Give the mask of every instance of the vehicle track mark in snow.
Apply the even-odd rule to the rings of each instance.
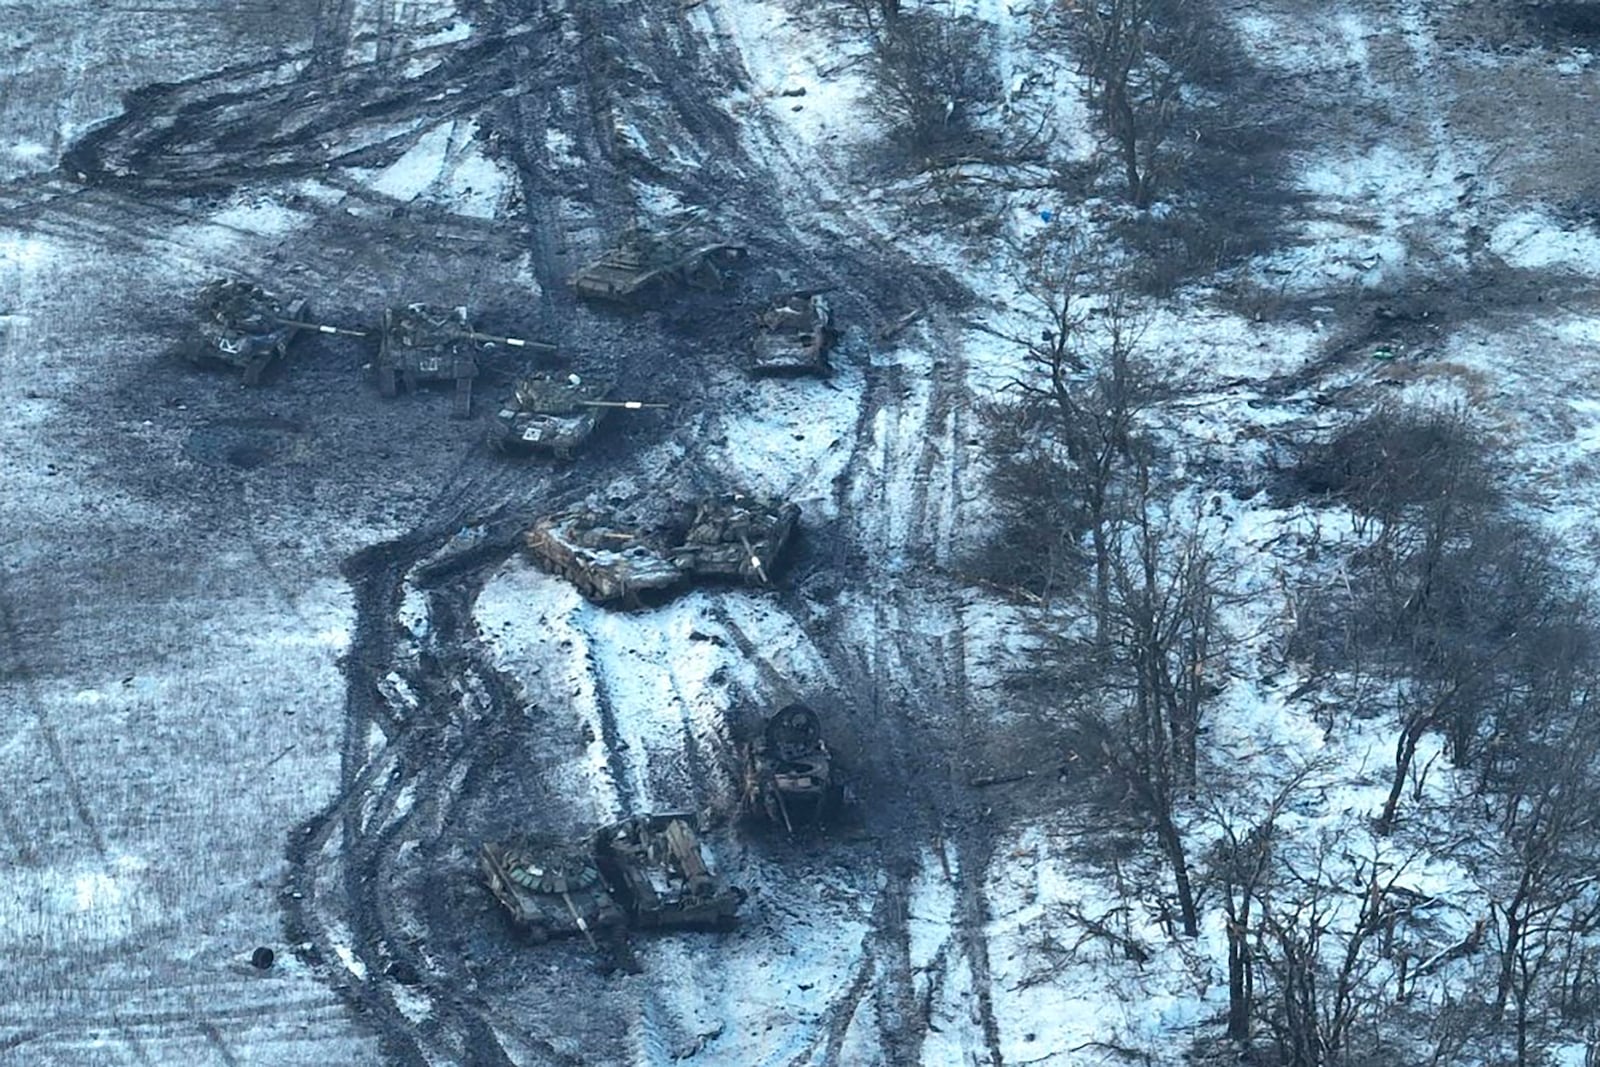
[[[0,573],[0,625],[4,631],[6,646],[10,651],[4,673],[22,688],[25,701],[31,706],[39,735],[44,741],[72,811],[83,828],[94,851],[102,862],[108,858],[105,840],[89,806],[86,802],[79,780],[73,769],[36,684],[33,667],[24,657],[21,634],[4,575]],[[11,821],[9,816],[6,821],[9,828]]]
[[[726,632],[745,659],[754,666],[770,690],[772,698],[780,703],[787,703],[799,698],[785,673],[777,669],[752,638],[733,619],[721,603],[713,601],[708,613]]]
[[[119,1025],[116,1030],[123,1043],[132,1054],[135,1061],[147,1067],[154,1067],[154,1062],[150,1057],[138,1035],[130,1027],[123,1025]]]
[[[240,1067],[240,1060],[233,1054],[224,1040],[220,1030],[213,1021],[205,1020],[198,1023],[198,1027],[209,1045],[215,1051],[226,1067]]]
[[[357,0],[323,0],[315,20],[312,44],[312,55],[306,69],[307,74],[320,73],[328,69],[338,69],[345,66],[347,53],[351,44]]]
[[[635,777],[631,759],[623,754],[631,751],[620,734],[616,710],[611,698],[607,681],[594,654],[592,642],[585,658],[592,686],[608,768],[622,812],[629,813],[638,811],[639,798],[634,787]]]

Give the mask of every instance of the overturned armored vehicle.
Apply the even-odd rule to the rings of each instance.
[[[828,374],[828,355],[836,338],[832,325],[831,311],[826,300],[818,294],[799,292],[779,298],[757,317],[755,334],[752,339],[752,372],[759,375]]]
[[[483,844],[479,862],[487,886],[518,924],[534,942],[581,933],[594,945],[596,934],[607,935],[622,925],[626,919],[607,890],[590,850],[577,847],[543,849],[526,842],[505,846]]]
[[[579,508],[538,521],[525,537],[526,550],[542,568],[569,579],[585,597],[598,603],[621,601],[630,606],[638,606],[648,596],[665,590],[681,581],[684,576],[656,540],[638,528],[591,509]]]
[[[599,830],[595,838],[595,859],[608,886],[635,928],[730,928],[745,894],[739,888],[728,886],[708,863],[697,838],[695,817],[687,813],[637,815]]]
[[[798,522],[798,505],[733,491],[709,498],[699,505],[682,543],[672,550],[671,558],[687,574],[697,577],[733,578],[751,583],[767,584]]]
[[[822,823],[843,805],[844,790],[836,779],[831,755],[822,738],[818,717],[809,707],[791,703],[768,719],[761,740],[747,748],[745,755],[743,800],[747,814],[758,814],[791,832]]]
[[[189,360],[198,365],[216,365],[242,369],[245,384],[257,385],[272,362],[283,357],[296,335],[309,324],[299,321],[307,312],[307,301],[302,298],[287,302],[251,283],[230,279],[212,281],[200,290],[196,303],[200,321],[200,343],[186,350]]]
[[[617,244],[574,275],[571,283],[578,297],[624,303],[646,302],[673,288],[686,287],[713,290],[726,286],[728,269],[745,258],[747,250],[691,223],[664,234],[652,234],[636,228],[628,232]]]

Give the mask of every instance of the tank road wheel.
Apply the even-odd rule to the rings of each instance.
[[[386,398],[394,398],[398,392],[396,373],[394,367],[379,367],[378,372],[378,386],[380,395]]]
[[[451,416],[457,419],[465,419],[470,417],[471,412],[473,383],[471,377],[457,377]]]

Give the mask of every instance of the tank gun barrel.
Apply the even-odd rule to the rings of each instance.
[[[273,320],[281,325],[290,326],[314,331],[326,334],[356,337],[366,337],[370,335],[370,331],[353,330],[334,326],[278,317]]]
[[[633,400],[625,401],[581,400],[575,402],[580,406],[602,408],[617,408],[630,410],[653,409],[665,409],[669,407],[667,403],[645,402]]]
[[[553,352],[557,350],[557,345],[548,342],[532,341],[518,338],[490,335],[470,330],[466,335],[469,339],[486,342],[502,344],[512,347],[520,347],[533,348]]]

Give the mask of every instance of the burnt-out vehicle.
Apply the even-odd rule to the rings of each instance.
[[[717,290],[727,286],[731,269],[748,255],[746,247],[726,240],[693,221],[659,234],[636,228],[629,230],[616,244],[576,272],[571,281],[575,294],[584,299],[639,305],[660,299],[665,293],[682,288]]]
[[[622,926],[626,920],[601,877],[591,848],[580,846],[539,846],[527,840],[508,845],[484,844],[480,851],[480,867],[486,885],[508,912],[516,925],[534,942],[581,933],[594,945],[598,936],[606,936]]]
[[[577,508],[538,521],[524,537],[526,551],[542,568],[566,578],[587,598],[597,603],[620,603],[633,608],[681,583],[685,575],[669,556],[659,538],[619,518],[588,508]]]
[[[816,712],[803,704],[790,704],[772,715],[766,723],[760,740],[744,749],[743,805],[747,815],[758,815],[792,833],[799,829],[817,826],[839,811],[844,804],[845,790],[838,778],[832,756],[824,741]]]
[[[716,873],[698,839],[696,818],[690,813],[639,814],[602,828],[595,836],[595,859],[603,878],[634,929],[669,928],[731,929],[745,893],[728,884]]]
[[[755,332],[751,340],[752,353],[751,372],[758,375],[826,375],[830,370],[828,356],[836,339],[829,303],[818,293],[797,292],[780,297],[757,316]]]
[[[795,504],[742,492],[729,492],[707,498],[700,503],[681,542],[671,550],[671,558],[686,574],[698,578],[725,578],[767,585],[796,527],[801,510]]]
[[[292,340],[309,325],[302,320],[308,312],[308,303],[303,297],[286,301],[254,284],[237,279],[222,279],[211,282],[201,289],[195,301],[200,335],[197,343],[184,349],[187,358],[197,365],[241,369],[245,384],[257,385],[271,364],[285,356]]]

